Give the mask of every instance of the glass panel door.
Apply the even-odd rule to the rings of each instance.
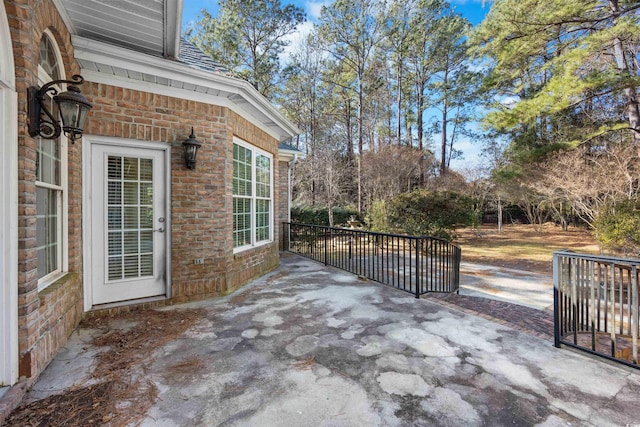
[[[143,298],[167,294],[166,263],[166,248],[169,231],[165,219],[167,209],[167,152],[163,149],[133,147],[93,143],[91,149],[91,239],[92,305]]]

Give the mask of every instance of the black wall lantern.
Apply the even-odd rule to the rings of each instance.
[[[192,126],[191,134],[188,139],[183,142],[183,145],[185,152],[186,165],[188,169],[196,169],[196,160],[197,152],[198,148],[202,145],[200,142],[195,139],[194,130]]]
[[[50,139],[56,138],[63,132],[73,142],[82,137],[84,123],[92,105],[81,93],[80,89],[76,86],[85,82],[81,75],[74,75],[71,80],[54,80],[41,87],[34,86],[28,87],[29,133],[32,137],[39,135],[43,138]],[[45,105],[44,98],[47,92],[52,92],[54,101],[57,105],[62,121],[62,126],[54,115]],[[67,91],[58,94],[57,89],[53,86],[62,83],[69,84]],[[43,111],[46,117],[42,117]]]

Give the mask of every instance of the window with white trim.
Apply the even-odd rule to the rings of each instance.
[[[235,140],[233,144],[233,237],[234,247],[236,251],[272,241],[273,225],[273,157],[269,154],[248,144]]]
[[[36,236],[38,283],[39,289],[43,289],[66,270],[66,230],[65,223],[67,215],[67,184],[66,169],[67,163],[66,140],[61,137],[54,139],[46,139],[38,137],[37,141],[36,154]],[[41,86],[50,81],[62,78],[61,57],[51,36],[45,33],[42,38],[39,50],[39,85]],[[58,113],[51,94],[47,93],[44,101],[52,113],[57,117]],[[64,88],[56,87],[59,92]]]

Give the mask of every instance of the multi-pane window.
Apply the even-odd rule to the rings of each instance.
[[[233,143],[233,226],[234,248],[247,247],[272,240],[272,158],[268,154],[248,145],[237,143]]]
[[[271,188],[271,159],[261,154],[257,154],[255,163],[256,177],[256,214],[255,212],[256,223],[255,238],[257,242],[269,240],[270,236]]]
[[[65,199],[66,184],[64,173],[64,168],[66,164],[66,146],[60,137],[53,139],[38,138],[36,149],[36,232],[37,266],[40,289],[45,286],[59,273],[64,270],[64,253],[65,247],[63,226],[66,214]],[[52,80],[59,79],[61,75],[60,65],[53,41],[45,34],[41,41],[39,51],[39,83],[42,85]],[[57,117],[57,110],[50,94],[46,94],[44,101],[52,113]]]
[[[145,159],[115,156],[108,156],[107,184],[108,234],[108,280],[116,280],[136,278],[153,275],[153,163],[151,159]]]
[[[233,149],[233,225],[234,247],[246,246],[251,244],[251,228],[252,192],[252,178],[253,174],[252,161],[252,151],[245,147],[234,143]]]

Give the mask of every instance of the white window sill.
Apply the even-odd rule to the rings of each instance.
[[[64,278],[67,274],[67,272],[63,272],[57,271],[58,272],[53,272],[46,276],[38,280],[38,292],[42,292],[52,285]]]
[[[259,248],[267,245],[273,243],[273,240],[266,240],[257,243],[253,245],[247,245],[235,248],[234,249],[233,251],[234,255],[253,249]]]

